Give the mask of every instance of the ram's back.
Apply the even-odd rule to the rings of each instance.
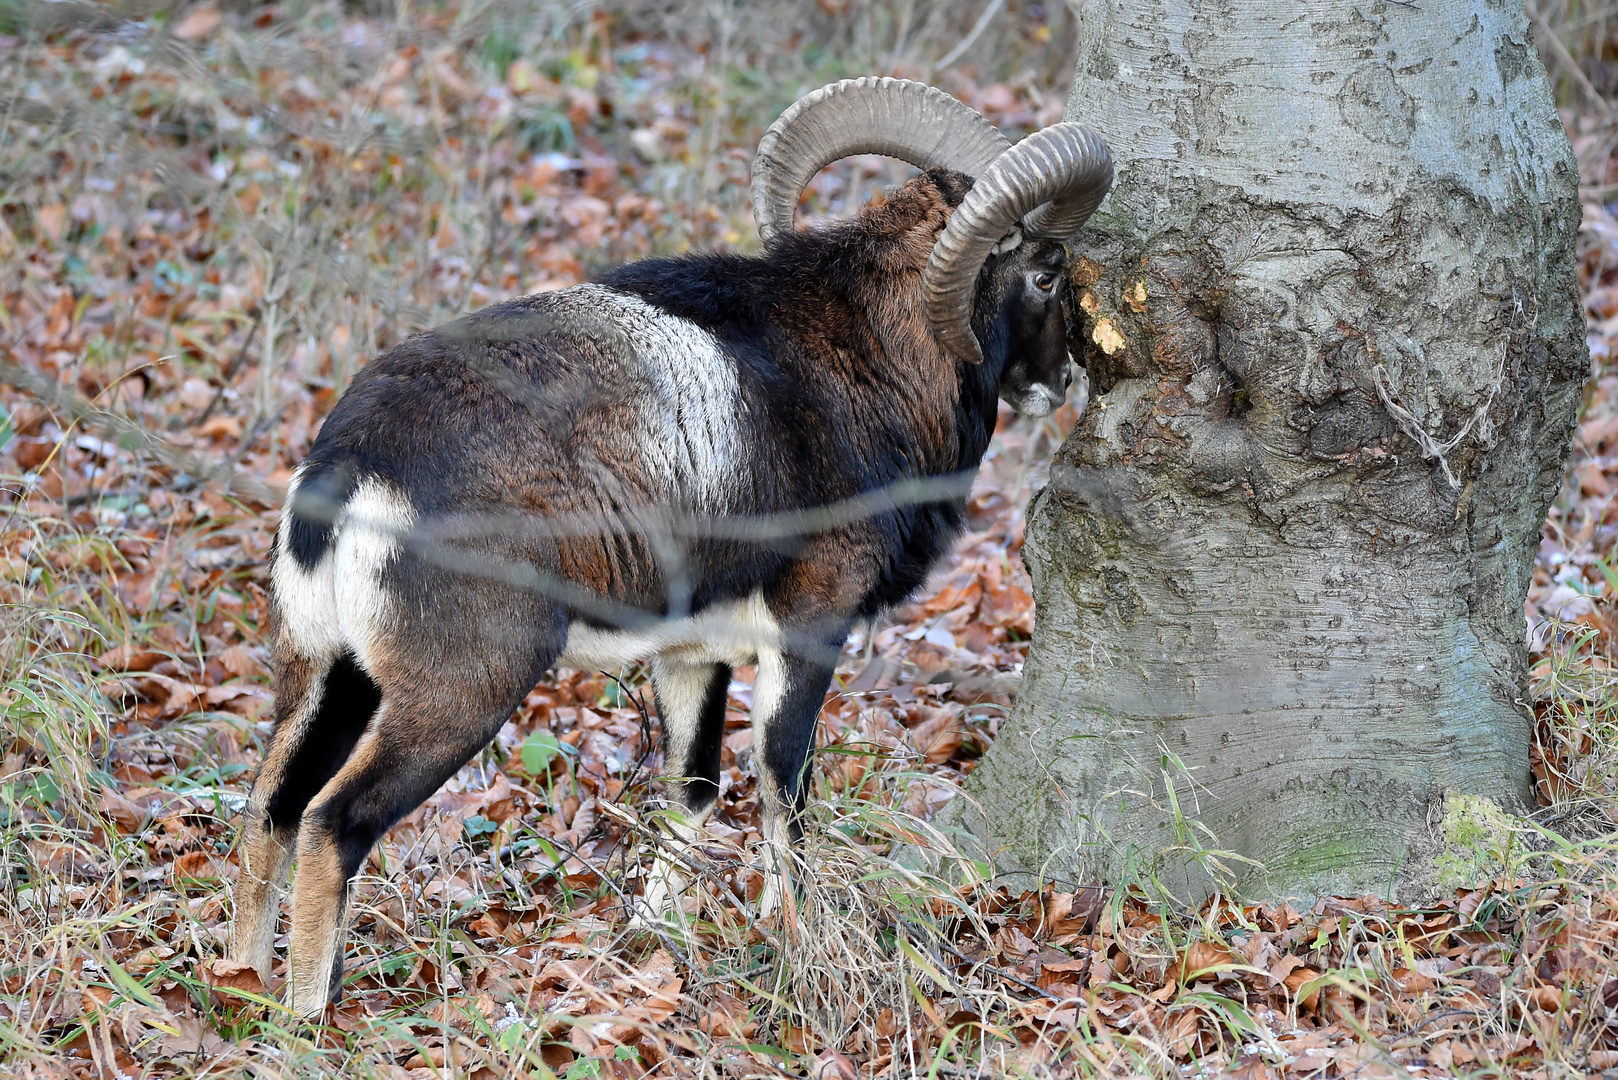
[[[754,404],[760,392],[757,365],[739,364],[731,348],[713,332],[628,294],[595,284],[503,303],[401,343],[364,367],[331,413],[291,487],[277,545],[278,583],[313,573],[343,552],[342,536],[378,532],[367,519],[385,517],[390,559],[414,555],[433,563],[400,578],[414,588],[441,587],[463,550],[469,570],[488,560],[533,566],[613,601],[660,608],[669,589],[667,555],[648,537],[673,515],[686,525],[679,574],[709,592],[746,588],[750,582],[727,582],[744,563],[749,580],[762,572],[759,546],[704,534],[703,523],[797,500],[779,481],[779,447],[762,446]]]

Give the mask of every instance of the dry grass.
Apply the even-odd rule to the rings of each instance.
[[[1618,400],[1618,377],[1593,393],[1570,483],[1555,513],[1534,597],[1548,616],[1536,679],[1544,808],[1530,818],[1481,821],[1459,848],[1467,879],[1449,902],[1411,913],[1363,897],[1316,906],[1176,906],[1144,879],[1104,893],[1066,885],[1019,896],[999,887],[927,823],[998,729],[1032,626],[1018,551],[1022,499],[1061,427],[1002,431],[974,497],[976,531],[924,599],[851,642],[826,712],[796,920],[759,925],[745,915],[762,884],[744,722],[750,687],[738,679],[726,751],[727,795],[699,853],[684,925],[652,935],[622,918],[648,859],[656,803],[641,674],[564,673],[536,689],[494,746],[388,837],[355,884],[348,1002],[328,1027],[301,1031],[257,978],[221,964],[236,815],[265,733],[262,562],[272,522],[265,506],[225,499],[174,463],[8,391],[0,467],[7,496],[0,550],[0,1057],[10,1075],[301,1076],[877,1075],[1583,1076],[1618,1063],[1616,696],[1609,613],[1605,420]],[[981,5],[712,3],[229,6],[217,20],[195,5],[0,5],[0,337],[15,362],[186,450],[264,480],[283,479],[358,363],[410,332],[504,297],[572,282],[629,257],[752,243],[744,177],[763,124],[801,91],[847,73],[885,71],[938,80],[1013,133],[1054,119],[1071,65],[1073,18],[1011,3],[950,70],[933,69],[978,23]],[[818,179],[810,212],[843,213],[896,174],[889,164],[857,159]],[[1618,227],[1590,238],[1584,270],[1597,323],[1617,269]],[[935,850],[949,881],[908,869],[888,856],[917,843]],[[1607,127],[1582,143],[1592,186],[1609,182]]]

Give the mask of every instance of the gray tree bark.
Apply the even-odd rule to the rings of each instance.
[[[1150,875],[1179,895],[1223,887],[1272,896],[1373,892],[1411,898],[1432,890],[1434,815],[1446,791],[1485,796],[1510,809],[1532,804],[1523,602],[1545,513],[1559,483],[1589,359],[1575,273],[1577,168],[1518,0],[1333,3],[1292,0],[1081,0],[1081,57],[1066,116],[1097,128],[1116,155],[1118,184],[1075,248],[1075,288],[1095,401],[1057,457],[1050,485],[1031,502],[1025,555],[1034,578],[1038,623],[1014,715],[970,780],[983,814],[966,811],[1002,869],[1084,882]]]

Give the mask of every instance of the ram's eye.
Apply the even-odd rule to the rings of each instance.
[[[1034,280],[1035,285],[1040,289],[1044,291],[1050,291],[1055,285],[1058,279],[1058,275],[1052,272],[1045,272],[1037,275]]]

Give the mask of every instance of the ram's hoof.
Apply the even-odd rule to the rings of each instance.
[[[678,902],[686,884],[663,863],[658,863],[647,880],[642,895],[629,899],[630,915],[630,926],[642,929],[660,929],[679,924],[683,915]]]

